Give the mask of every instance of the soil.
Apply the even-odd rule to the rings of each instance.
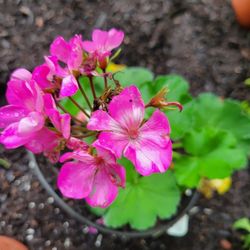
[[[250,32],[237,24],[229,1],[221,0],[121,0],[117,1],[81,0],[72,1],[68,0],[42,1],[20,0],[0,0],[0,84],[1,104],[6,103],[3,97],[6,87],[6,83],[11,72],[18,67],[25,67],[31,70],[37,65],[43,63],[43,55],[47,54],[49,45],[58,34],[68,38],[77,33],[81,33],[85,37],[89,37],[93,27],[99,27],[105,29],[116,27],[123,29],[127,34],[119,62],[129,65],[138,65],[145,66],[151,69],[157,74],[178,73],[187,78],[191,85],[191,92],[196,95],[204,91],[212,91],[221,96],[230,97],[242,100],[250,100],[250,89],[242,83],[250,74]],[[0,167],[0,235],[11,236],[24,243],[32,250],[95,249],[162,249],[199,250],[242,249],[239,238],[239,234],[231,229],[233,221],[243,216],[250,216],[250,169],[236,173],[233,178],[233,187],[228,193],[210,200],[200,199],[197,205],[196,213],[191,216],[189,233],[183,238],[175,238],[165,235],[158,238],[136,239],[121,239],[114,236],[89,233],[85,225],[81,225],[70,218],[56,206],[53,199],[47,195],[28,166],[27,155],[23,149],[11,150],[6,150],[0,147],[0,158],[6,158],[11,164],[10,170]]]

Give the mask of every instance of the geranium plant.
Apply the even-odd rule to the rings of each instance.
[[[187,188],[198,188],[204,180],[230,177],[234,171],[246,166],[250,147],[250,119],[237,101],[223,99],[208,93],[193,98],[189,92],[189,85],[182,77],[175,75],[159,76],[155,78],[151,72],[146,69],[138,67],[119,67],[118,72],[112,61],[118,56],[124,36],[124,32],[114,29],[104,31],[96,29],[92,34],[92,41],[83,40],[81,35],[76,35],[67,42],[61,37],[57,37],[50,46],[50,55],[45,57],[45,63],[36,67],[32,73],[21,68],[14,71],[8,83],[6,97],[9,104],[0,109],[0,125],[2,129],[0,141],[6,148],[16,148],[22,146],[36,154],[43,153],[53,164],[59,161],[63,163],[58,176],[57,185],[63,196],[74,199],[85,199],[93,212],[103,216],[105,224],[112,227],[119,227],[129,223],[132,228],[145,229],[153,226],[158,218],[167,219],[176,213],[183,191]]]

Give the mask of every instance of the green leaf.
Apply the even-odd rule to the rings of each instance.
[[[250,220],[247,218],[242,218],[238,220],[233,224],[233,228],[236,229],[241,229],[245,230],[250,233]]]
[[[179,185],[184,186],[189,188],[193,188],[197,187],[200,181],[199,168],[199,159],[195,158],[197,157],[184,156],[176,160],[176,162],[174,164],[174,170],[175,176]]]
[[[127,182],[126,188],[120,191],[118,198],[115,201],[108,209],[108,210],[104,215],[105,224],[111,227],[120,227],[128,223],[129,223],[132,228],[139,230],[144,230],[154,225],[156,221],[157,217],[164,219],[170,218],[177,211],[177,207],[180,201],[180,192],[177,186],[174,178],[171,172],[168,172],[164,174],[155,174],[146,177],[138,178],[137,182]]]
[[[145,82],[152,81],[153,79],[153,73],[147,69],[142,67],[128,67],[123,70],[115,74],[115,79],[119,81],[122,86],[126,86],[134,84],[138,86],[143,83]]]
[[[237,141],[233,134],[226,131],[213,129],[209,127],[205,127],[202,129],[194,130],[186,134],[183,140],[183,145],[185,150],[189,155],[184,156],[177,158],[174,167],[175,175],[179,184],[190,188],[193,187],[197,187],[201,178],[205,177],[210,179],[223,178],[230,176],[233,171],[245,167],[247,164],[247,158],[245,152],[237,145]]]
[[[200,96],[192,102],[194,103],[193,110],[193,125],[195,129],[201,128],[205,126],[210,126],[210,127],[228,131],[234,135],[238,141],[238,145],[243,149],[244,149],[245,153],[250,154],[250,116],[245,112],[241,105],[238,101],[228,99],[224,100],[210,93],[201,94]]]
[[[184,111],[180,112],[177,110],[171,110],[165,111],[165,113],[167,116],[171,125],[171,133],[170,135],[172,140],[178,140],[182,138],[190,129],[192,127],[193,113],[193,104],[194,103],[190,102],[184,105],[183,106],[183,110]]]

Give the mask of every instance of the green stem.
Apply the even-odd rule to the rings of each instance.
[[[78,84],[80,91],[85,99],[91,111],[93,109],[89,100],[85,92],[82,87],[80,82],[78,80]]]
[[[92,133],[85,134],[73,135],[71,136],[81,139],[82,138],[86,138],[91,136],[96,135],[96,132],[92,132]]]
[[[11,165],[12,164],[8,161],[2,158],[0,158],[0,166],[2,166],[7,169],[9,169]]]
[[[108,88],[107,77],[105,73],[106,73],[106,69],[103,69],[104,77],[104,84],[105,90]]]
[[[92,76],[89,77],[89,78],[91,89],[93,96],[94,99],[96,99],[96,94],[95,90]]]
[[[69,96],[70,97],[68,97],[71,102],[79,109],[89,118],[90,118],[90,116],[85,110],[85,109],[80,106],[73,98]]]

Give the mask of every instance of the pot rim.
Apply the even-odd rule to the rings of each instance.
[[[31,151],[27,151],[29,162],[29,166],[33,171],[38,179],[40,183],[50,196],[52,196],[59,207],[70,216],[75,219],[79,222],[95,228],[102,233],[115,235],[124,238],[148,237],[156,237],[160,235],[165,232],[172,226],[182,217],[189,212],[191,208],[195,205],[200,195],[196,189],[187,205],[172,219],[166,221],[166,223],[157,227],[141,231],[132,230],[130,231],[124,231],[116,229],[108,228],[90,220],[86,217],[77,212],[70,206],[58,195],[47,181],[40,169],[35,156]]]

